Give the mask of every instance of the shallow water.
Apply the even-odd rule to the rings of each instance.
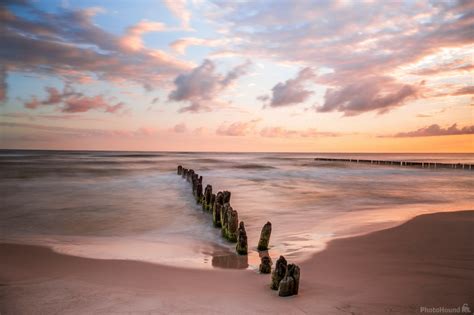
[[[1,182],[0,241],[47,245],[60,252],[88,257],[130,259],[197,268],[256,268],[259,262],[259,253],[255,250],[261,227],[269,220],[273,226],[270,255],[276,257],[281,254],[292,260],[301,261],[320,249],[331,239],[365,233],[395,225],[423,213],[472,209],[474,203],[473,176],[471,171],[447,169],[426,169],[333,162],[314,161],[314,157],[329,157],[388,159],[415,161],[474,163],[473,154],[363,154],[197,153],[135,152],[25,151],[1,150],[0,155],[0,170]],[[175,173],[177,164],[192,168],[204,177],[203,184],[212,184],[214,192],[229,189],[232,193],[231,204],[245,223],[248,236],[250,253],[248,257],[240,257],[234,254],[234,245],[222,240],[219,230],[212,227],[210,215],[203,212],[193,199],[190,185]]]

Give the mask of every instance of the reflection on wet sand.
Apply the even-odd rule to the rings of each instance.
[[[212,266],[216,268],[233,269],[245,269],[249,267],[248,259],[248,255],[238,255],[234,253],[228,252],[216,252],[212,254]]]

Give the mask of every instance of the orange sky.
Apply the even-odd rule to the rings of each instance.
[[[434,2],[423,1],[399,3],[282,1],[278,4],[193,1],[178,0],[159,2],[137,1],[133,3],[97,1],[79,6],[59,1],[41,1],[2,6],[1,20],[7,26],[0,54],[0,148],[126,150],[332,152],[474,152],[472,57],[473,1]]]

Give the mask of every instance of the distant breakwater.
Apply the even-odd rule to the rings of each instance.
[[[366,164],[383,165],[404,166],[411,167],[415,167],[435,169],[451,169],[474,170],[474,164],[462,163],[454,163],[432,162],[406,161],[394,160],[383,160],[361,159],[335,158],[326,158],[318,157],[313,160],[317,161],[340,162],[362,163]]]

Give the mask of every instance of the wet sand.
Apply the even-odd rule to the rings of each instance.
[[[288,298],[279,298],[276,293],[268,288],[271,276],[258,274],[250,270],[196,270],[170,267],[135,261],[90,259],[55,253],[48,248],[26,245],[0,244],[0,314],[71,314],[110,313],[197,314],[201,313],[222,314],[252,314],[256,313],[291,314],[380,314],[388,313],[403,314],[420,314],[420,307],[457,307],[467,302],[474,308],[474,211],[424,214],[397,227],[361,236],[331,241],[326,249],[300,265],[302,276],[300,287],[300,295]]]

